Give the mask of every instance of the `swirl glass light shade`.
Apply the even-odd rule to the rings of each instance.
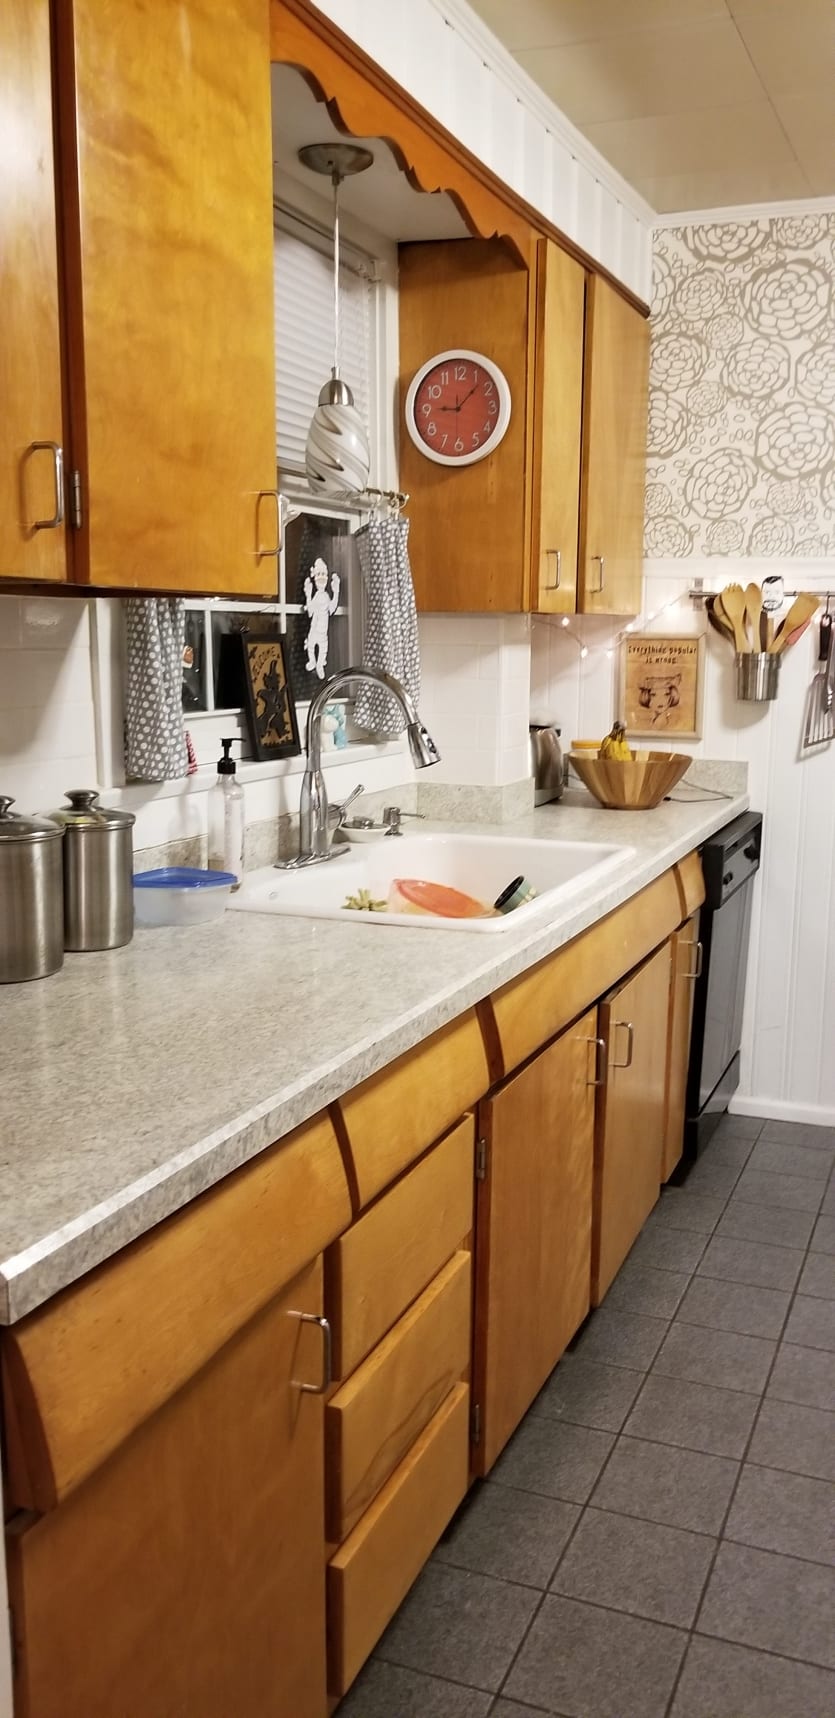
[[[366,428],[353,400],[353,396],[348,385],[335,374],[321,390],[317,407],[311,420],[306,443],[305,464],[307,478],[312,491],[336,499],[363,492],[367,486],[370,472],[370,453]]]

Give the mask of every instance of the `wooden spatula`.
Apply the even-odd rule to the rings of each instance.
[[[733,630],[736,653],[750,653],[751,647],[745,629],[745,610],[746,602],[745,593],[740,585],[732,583],[723,588],[721,595],[723,610]]]
[[[769,652],[778,653],[788,646],[793,633],[813,616],[819,605],[819,598],[816,594],[800,592],[795,599],[774,635],[773,641],[768,646]]]
[[[752,648],[757,653],[760,649],[760,619],[762,608],[762,593],[760,587],[751,581],[745,589],[745,618],[752,642]]]

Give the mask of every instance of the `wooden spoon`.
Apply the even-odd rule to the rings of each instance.
[[[791,636],[799,627],[812,618],[819,606],[819,598],[816,594],[800,592],[781,623],[768,647],[770,653],[779,653],[789,644]]]
[[[760,649],[760,617],[762,609],[762,593],[760,587],[751,581],[747,586],[745,592],[745,616],[751,635],[753,650],[757,653]]]
[[[726,620],[723,613],[719,608],[718,598],[711,596],[707,596],[705,604],[708,620],[716,632],[726,639],[733,643],[734,639],[733,631],[730,625]]]
[[[739,584],[732,583],[723,588],[721,595],[723,610],[733,630],[735,649],[740,654],[750,653],[751,647],[745,631],[745,593]]]

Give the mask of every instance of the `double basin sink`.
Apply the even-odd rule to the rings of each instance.
[[[619,867],[635,850],[624,845],[450,833],[428,833],[390,838],[348,848],[344,855],[322,864],[286,871],[272,867],[250,874],[230,904],[235,910],[357,922],[381,927],[396,926],[497,935],[566,900]],[[523,876],[536,893],[535,898],[496,916],[462,918],[400,910],[368,911],[345,906],[348,898],[387,902],[392,884],[399,879],[413,879],[446,886],[491,905],[515,878]]]

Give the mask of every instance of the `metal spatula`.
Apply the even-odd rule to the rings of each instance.
[[[831,700],[828,707],[827,701],[829,694],[829,667],[832,644],[832,630],[833,622],[831,614],[827,611],[820,619],[819,632],[818,666],[809,689],[802,747],[806,751],[835,738],[835,723]]]

